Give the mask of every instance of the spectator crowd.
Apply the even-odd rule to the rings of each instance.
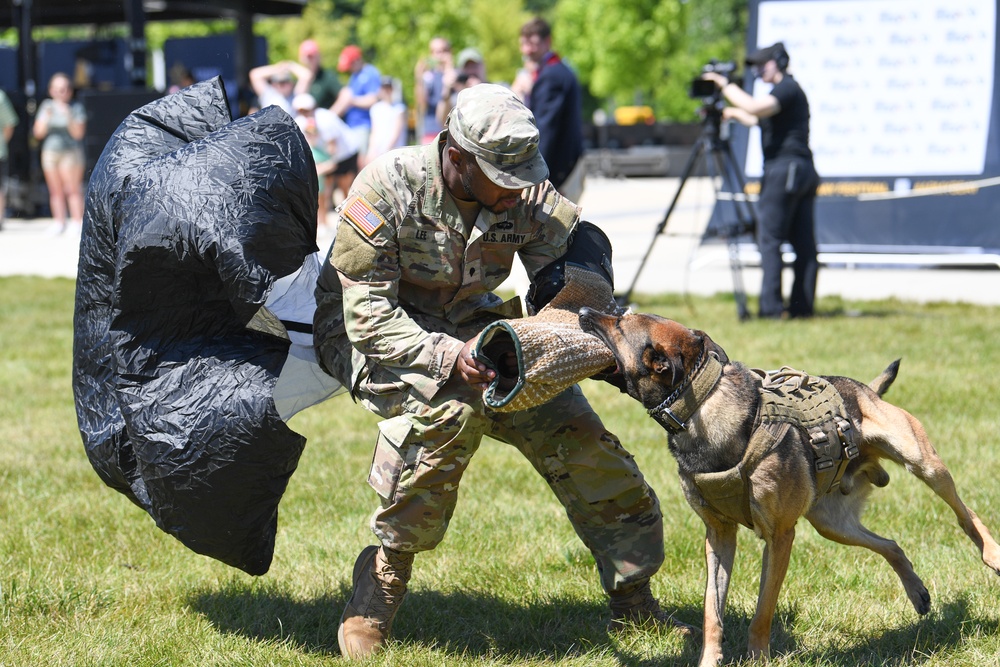
[[[251,110],[276,104],[293,116],[308,140],[314,156],[321,184],[318,226],[321,234],[329,230],[326,215],[345,199],[357,173],[387,151],[408,145],[433,143],[444,127],[460,90],[488,81],[485,59],[476,48],[463,48],[455,57],[450,40],[437,35],[429,41],[427,53],[419,58],[413,69],[413,109],[405,107],[402,80],[382,74],[357,45],[349,44],[340,51],[335,72],[323,65],[318,42],[309,38],[299,45],[298,60],[287,60],[257,67],[250,71],[250,81],[256,101]],[[534,113],[539,127],[542,155],[550,166],[553,185],[569,198],[578,199],[582,191],[581,167],[582,161],[581,89],[575,75],[551,48],[551,29],[545,21],[536,17],[522,27],[520,40],[523,68],[508,86]]]
[[[250,112],[275,104],[291,115],[307,139],[315,160],[320,184],[318,223],[320,233],[333,231],[327,222],[328,213],[345,199],[358,172],[386,152],[408,145],[433,143],[444,128],[460,91],[488,81],[484,54],[470,46],[453,54],[450,40],[437,35],[428,42],[428,50],[414,65],[412,83],[382,74],[374,63],[367,62],[363,50],[353,43],[343,47],[333,67],[322,61],[320,45],[312,38],[300,43],[296,57],[250,69],[249,81],[252,92],[249,104],[241,103],[241,111]],[[549,167],[552,184],[567,197],[577,201],[582,191],[580,173],[582,142],[580,85],[573,73],[552,49],[550,27],[538,17],[523,25],[519,42],[524,64],[508,87],[533,111],[540,133],[540,150]],[[84,208],[86,159],[83,148],[88,118],[83,104],[76,100],[73,79],[59,71],[48,82],[47,93],[28,125],[30,136],[37,143],[53,221],[50,233],[80,232]],[[8,99],[0,90],[0,226],[2,230],[6,187],[8,143],[20,119]],[[198,81],[190,69],[180,62],[171,65],[168,93],[174,93]],[[412,85],[413,109],[404,104],[404,85]]]

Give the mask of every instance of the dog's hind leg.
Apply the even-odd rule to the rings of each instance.
[[[884,557],[897,574],[911,603],[918,614],[926,614],[930,609],[930,596],[925,586],[902,549],[896,542],[873,533],[861,524],[860,515],[871,487],[866,485],[847,496],[835,492],[825,495],[806,515],[807,519],[823,537],[843,545],[864,547]]]
[[[738,527],[735,523],[719,521],[703,516],[706,524],[706,537],[705,548],[706,554],[707,576],[704,606],[703,645],[698,667],[712,667],[722,662],[723,620],[729,584],[736,552]]]
[[[980,519],[959,497],[953,478],[929,440],[921,423],[905,410],[884,402],[873,409],[865,405],[862,430],[866,440],[873,437],[879,441],[871,443],[924,482],[951,507],[963,529],[980,551],[983,562],[995,572],[1000,575],[1000,547]]]

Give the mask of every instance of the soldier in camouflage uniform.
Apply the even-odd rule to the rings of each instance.
[[[519,300],[504,302],[492,292],[508,275],[516,252],[530,277],[565,253],[580,215],[578,207],[560,196],[546,179],[548,170],[537,149],[538,133],[531,112],[506,88],[484,83],[461,92],[445,129],[433,144],[396,150],[371,163],[359,175],[340,210],[341,224],[316,289],[315,338],[321,364],[367,408],[382,417],[368,481],[382,501],[372,518],[372,528],[382,545],[365,548],[354,567],[354,591],[341,620],[337,638],[343,655],[361,658],[379,649],[388,638],[392,620],[404,596],[414,554],[438,546],[452,516],[462,475],[485,434],[517,447],[549,484],[578,534],[595,557],[603,587],[611,595],[612,624],[668,619],[649,592],[649,580],[664,559],[659,503],[632,458],[594,412],[577,385],[547,404],[521,412],[502,414],[484,409],[481,393],[495,374],[474,358],[472,342],[488,322],[521,316]]]

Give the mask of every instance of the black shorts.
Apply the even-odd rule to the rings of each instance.
[[[332,173],[335,175],[342,175],[350,173],[356,173],[358,168],[358,154],[356,153],[351,156],[337,163],[336,167]]]

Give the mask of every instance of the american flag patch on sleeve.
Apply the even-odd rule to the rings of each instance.
[[[356,196],[344,206],[343,215],[360,231],[368,237],[372,236],[386,221],[378,211],[368,202],[362,197]]]

